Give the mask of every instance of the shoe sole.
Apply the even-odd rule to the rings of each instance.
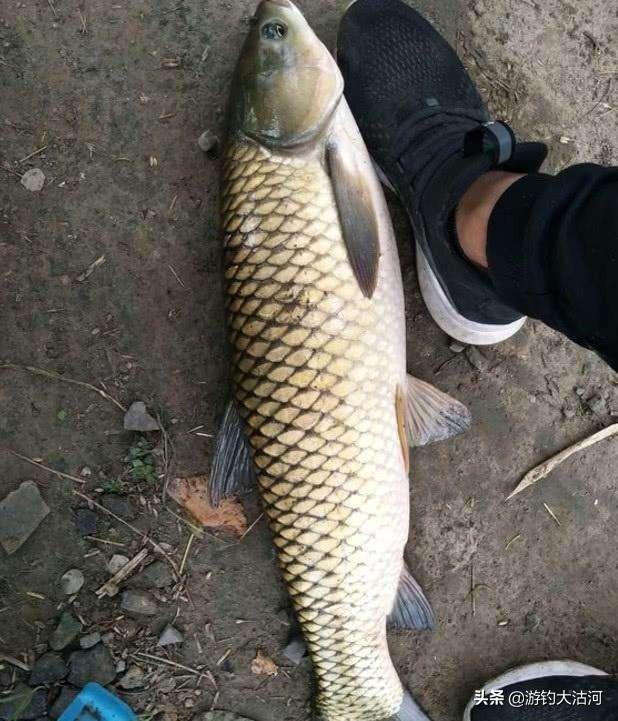
[[[485,684],[481,690],[487,692],[494,690],[499,690],[514,684],[549,676],[572,676],[576,677],[589,676],[607,676],[608,674],[602,670],[577,662],[564,660],[557,661],[538,662],[511,669]],[[474,695],[466,707],[463,716],[463,721],[470,721],[471,713],[474,705]]]
[[[432,269],[420,244],[416,240],[416,265],[421,293],[426,306],[434,322],[450,337],[462,343],[472,345],[491,345],[505,341],[519,331],[526,322],[525,316],[509,324],[484,324],[469,320],[458,312],[445,293],[438,279]],[[373,164],[380,181],[400,198],[398,192],[374,159]],[[414,221],[410,219],[414,230]]]

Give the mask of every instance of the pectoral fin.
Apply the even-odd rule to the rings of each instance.
[[[380,253],[378,216],[367,171],[353,143],[344,128],[334,134],[327,148],[327,160],[343,235],[351,265],[362,292],[367,297],[372,297],[377,283]]]
[[[396,599],[392,610],[388,618],[390,625],[397,628],[432,629],[435,625],[435,617],[432,609],[422,590],[404,563]]]
[[[445,439],[464,431],[470,426],[471,418],[469,410],[461,403],[428,383],[409,375],[407,375],[406,421],[406,429],[410,446],[421,446],[433,442]]]
[[[211,502],[216,505],[224,498],[241,493],[253,484],[255,480],[255,470],[252,458],[251,449],[235,402],[231,400],[228,404],[220,429],[217,435],[209,485],[210,489]]]

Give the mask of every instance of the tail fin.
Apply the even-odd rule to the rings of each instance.
[[[408,692],[405,690],[402,705],[398,713],[388,721],[431,721],[431,720]]]

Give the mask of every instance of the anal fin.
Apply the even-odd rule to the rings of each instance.
[[[396,599],[388,619],[390,625],[395,628],[418,629],[432,629],[435,625],[435,617],[429,602],[421,588],[404,563]]]
[[[408,374],[407,379],[406,418],[406,429],[410,446],[419,446],[445,439],[463,432],[470,426],[471,418],[469,410],[460,402],[439,390],[432,385]]]
[[[250,445],[248,440],[235,402],[231,400],[228,404],[220,429],[217,435],[209,485],[211,501],[215,506],[224,498],[241,493],[250,487],[255,482],[255,472]]]

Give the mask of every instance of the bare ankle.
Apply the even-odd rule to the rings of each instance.
[[[455,214],[456,228],[460,247],[470,261],[484,268],[488,267],[486,251],[488,222],[492,211],[497,202],[504,192],[517,180],[525,176],[521,174],[498,170],[494,170],[486,173],[476,179],[464,194],[460,201]]]

